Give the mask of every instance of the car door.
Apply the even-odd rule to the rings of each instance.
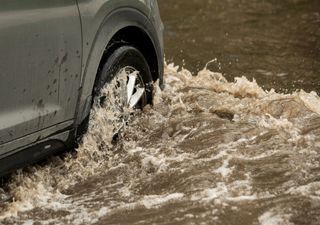
[[[76,0],[0,0],[0,146],[14,141],[61,123],[73,119],[76,105],[80,80],[82,43],[81,36],[81,25]],[[7,150],[0,149],[0,154]]]

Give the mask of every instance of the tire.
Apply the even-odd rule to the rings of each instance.
[[[94,87],[93,94],[93,101],[94,103],[99,96],[102,89],[106,84],[111,82],[120,71],[122,69],[129,66],[135,70],[139,71],[140,80],[145,89],[145,94],[143,98],[139,102],[138,106],[141,110],[146,104],[152,104],[153,92],[153,81],[151,73],[150,68],[145,58],[141,52],[136,48],[132,46],[121,46],[109,55],[104,63],[100,68],[98,72]],[[79,126],[77,130],[76,139],[77,144],[81,143],[82,137],[86,132],[88,128],[89,120],[89,115]]]
[[[139,108],[143,108],[146,104],[152,104],[153,85],[153,81],[150,69],[148,64],[145,58],[141,52],[136,48],[132,46],[122,46],[117,49],[109,56],[104,64],[98,73],[97,79],[95,83],[93,96],[95,97],[99,96],[101,90],[105,85],[106,83],[110,83],[115,76],[119,73],[122,68],[129,67],[135,70],[139,71],[139,75],[141,83],[145,88],[145,95],[139,104]]]

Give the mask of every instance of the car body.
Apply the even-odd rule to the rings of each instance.
[[[117,43],[125,42],[136,46],[146,58],[152,73],[153,81],[160,79],[160,86],[163,82],[163,42],[162,38],[163,28],[156,0],[11,0],[0,0],[0,167],[0,175],[6,173],[12,169],[38,160],[63,149],[72,147],[78,127],[89,115],[92,103],[92,92],[99,67],[109,51],[117,47]]]

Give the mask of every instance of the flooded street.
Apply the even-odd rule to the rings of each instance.
[[[92,112],[88,134],[84,138],[76,153],[72,152],[18,172],[0,190],[0,224],[149,224],[286,225],[320,225],[320,99],[318,95],[320,78],[320,3],[316,0],[257,1],[173,0],[159,0],[166,29],[166,43],[165,90],[156,90],[153,107],[147,106],[143,112],[119,111],[117,97],[108,99],[102,107],[96,106]],[[119,96],[119,91],[108,85],[102,93],[108,96]],[[119,140],[115,143],[113,134],[123,127]],[[185,70],[175,66],[172,61],[184,66]],[[124,82],[120,74],[117,82]]]
[[[320,65],[320,2],[316,0],[231,0],[220,1],[216,0],[160,0],[159,4],[166,29],[165,42],[166,59],[170,62],[174,62],[194,72],[200,71],[209,60],[217,59],[217,63],[210,65],[211,70],[223,73],[231,82],[234,77],[245,76],[250,79],[255,78],[261,86],[267,89],[274,88],[283,92],[290,92],[300,88],[309,91],[316,90],[319,94],[320,75],[319,77]]]

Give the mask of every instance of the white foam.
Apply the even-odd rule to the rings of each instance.
[[[320,115],[320,97],[314,92],[306,93],[305,91],[301,90],[298,95],[299,97],[303,102],[306,107],[312,111]]]
[[[155,195],[145,196],[142,201],[142,204],[148,209],[160,207],[162,205],[166,203],[178,200],[184,197],[184,194],[182,193],[172,193],[174,194],[164,195]]]
[[[320,197],[320,182],[311,182],[311,183],[297,187],[293,187],[286,191],[287,194],[299,195],[308,196]]]
[[[191,200],[194,201],[204,201],[206,202],[214,200],[223,196],[227,196],[228,192],[228,188],[226,187],[225,183],[220,182],[218,183],[217,183],[215,188],[208,188],[204,190],[200,193],[196,193],[191,196]]]
[[[229,168],[229,160],[227,159],[223,161],[223,163],[218,169],[214,170],[214,172],[220,174],[224,177],[226,177],[230,174],[232,173],[232,169]]]
[[[34,223],[34,221],[32,220],[28,220],[24,222],[23,225],[33,225]]]
[[[289,222],[289,216],[287,215],[283,215],[279,214],[269,211],[261,215],[258,219],[260,224],[263,225],[290,225],[293,224]]]

